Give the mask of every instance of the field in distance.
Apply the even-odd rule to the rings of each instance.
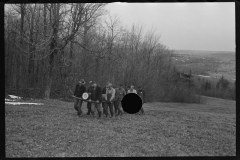
[[[213,51],[190,50],[175,50],[172,59],[174,63],[180,71],[187,72],[187,74],[191,68],[193,74],[209,76],[204,78],[218,79],[221,78],[222,74],[227,80],[234,82],[236,78],[236,75],[235,52]]]

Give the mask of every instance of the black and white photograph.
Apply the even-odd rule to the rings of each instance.
[[[110,3],[10,3],[4,5],[4,37],[5,87],[5,157],[10,158],[66,157],[161,157],[236,156],[236,41],[235,2],[136,3],[118,2]]]

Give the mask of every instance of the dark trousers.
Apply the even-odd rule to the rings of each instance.
[[[91,103],[89,102],[87,102],[87,108],[88,110],[87,115],[90,115],[91,111]]]
[[[118,101],[115,100],[113,103],[114,105],[114,114],[117,115],[118,113],[118,108],[119,104]]]
[[[75,100],[74,104],[74,108],[77,112],[77,116],[78,114],[80,116],[82,113],[81,106],[82,108],[82,100],[76,99]]]
[[[103,105],[104,110],[104,114],[105,114],[107,118],[108,116],[108,108],[109,108],[111,116],[112,118],[113,116],[113,107],[114,105],[112,101],[112,103],[108,102],[104,102],[104,107]]]
[[[91,112],[94,118],[95,116],[95,110],[99,111],[98,112],[99,118],[101,118],[101,113],[102,115],[101,110],[100,106],[101,108],[101,103],[91,103]]]
[[[122,110],[121,109],[122,105],[121,107],[121,101],[119,100],[115,100],[117,101],[114,101],[115,115],[122,115]]]

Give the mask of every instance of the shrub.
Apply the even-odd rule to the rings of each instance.
[[[203,102],[201,97],[197,95],[195,90],[193,89],[195,88],[188,88],[187,85],[182,85],[178,84],[176,85],[171,85],[168,90],[164,96],[165,97],[164,101],[168,102],[172,102],[189,103],[201,103]]]

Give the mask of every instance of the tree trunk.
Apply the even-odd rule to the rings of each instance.
[[[50,67],[48,72],[47,75],[46,87],[44,95],[46,99],[50,99],[51,87],[52,89],[53,74],[52,75],[53,71],[53,67],[54,63],[53,62],[54,58],[54,54],[53,52],[50,56],[49,61]]]
[[[47,4],[44,4],[43,18],[44,26],[44,40],[48,39],[47,38],[47,21],[46,17],[47,13]],[[45,63],[45,61],[43,60],[41,60],[41,64],[39,65],[41,65],[40,70],[41,86],[43,88],[45,87],[45,83],[44,82],[46,77],[45,76],[43,73],[44,73]],[[47,46],[48,45],[44,44],[44,48],[43,55],[46,55],[47,50]]]
[[[29,53],[30,54],[29,57],[28,72],[28,84],[30,88],[34,86],[34,62],[33,57],[34,59],[35,46],[33,45],[34,41],[33,36],[34,27],[35,13],[36,4],[35,3],[34,11],[32,11],[32,13],[30,25],[30,33],[29,42],[30,40]]]
[[[22,67],[21,63],[22,57],[21,53],[18,53],[17,58],[17,72],[16,79],[17,77],[16,86],[18,93],[19,91],[19,87],[21,83],[22,75]],[[21,17],[20,32],[20,46],[22,47],[24,46],[23,41],[23,34],[24,24],[25,8],[25,4],[21,4],[20,8],[21,12]]]
[[[60,4],[52,4],[53,10],[53,24],[54,22],[53,26],[52,24],[53,36],[51,40],[50,47],[50,51],[51,53],[49,59],[49,63],[50,67],[47,74],[47,78],[46,87],[45,91],[44,96],[46,99],[50,99],[50,96],[52,87],[52,83],[54,75],[53,74],[54,60],[55,56],[57,53],[56,47],[57,47],[58,32],[59,24],[59,14]]]

